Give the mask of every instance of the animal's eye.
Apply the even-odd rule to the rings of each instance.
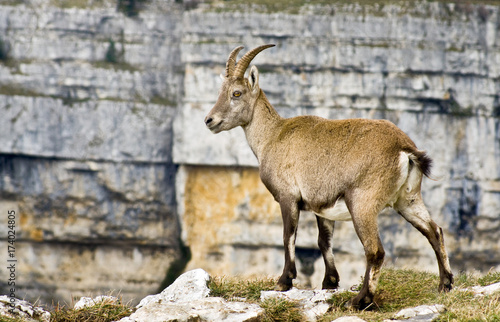
[[[240,97],[242,93],[240,91],[237,91],[233,92],[233,97]]]

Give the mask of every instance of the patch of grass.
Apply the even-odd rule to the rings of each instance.
[[[438,291],[439,279],[438,275],[407,269],[394,269],[390,268],[382,271],[376,296],[375,301],[378,306],[380,311],[385,312],[392,312],[400,310],[407,307],[436,303],[439,295]]]
[[[349,291],[344,291],[333,294],[332,298],[329,299],[328,302],[332,307],[332,309],[338,310],[342,311],[345,310],[345,306],[348,301],[356,295],[356,293]]]
[[[500,282],[500,272],[490,272],[486,275],[478,278],[478,280],[477,284],[483,286],[485,286]]]
[[[10,6],[15,6],[24,4],[24,0],[3,0],[1,3],[1,5]],[[1,319],[0,321],[2,321]]]
[[[14,84],[4,84],[0,85],[0,95],[19,96],[41,97],[46,97],[46,95],[37,92],[27,88],[22,87],[22,86]]]
[[[312,4],[327,4],[330,2],[327,0],[314,0],[310,2],[307,2],[303,0],[258,0],[252,1],[250,5],[247,1],[241,0],[225,0],[223,6],[216,6],[212,7],[217,11],[230,11],[245,8],[243,7],[251,8],[252,11],[262,13],[267,13],[282,12],[292,14],[298,14],[303,5],[307,3]],[[212,4],[218,4],[214,1],[211,1]]]
[[[297,303],[283,299],[272,298],[261,302],[260,306],[265,310],[265,314],[264,321],[284,321],[295,322],[304,321],[304,317]]]
[[[271,278],[248,280],[243,280],[235,278],[225,277],[214,277],[209,281],[208,286],[211,291],[210,295],[214,297],[222,297],[227,300],[235,298],[245,298],[249,301],[256,302],[260,299],[260,292],[265,291],[272,290],[276,284],[276,280]]]
[[[439,297],[438,288],[439,279],[437,275],[406,269],[400,269],[384,268],[381,273],[374,304],[369,311],[359,311],[349,308],[344,305],[357,294],[349,291],[340,292],[333,295],[329,302],[332,306],[329,313],[321,321],[328,321],[342,316],[351,315],[356,316],[369,321],[389,319],[396,313],[404,308],[428,304],[436,304]]]
[[[170,98],[165,96],[155,95],[150,98],[149,102],[153,104],[168,106],[176,106],[177,104],[175,98]]]
[[[135,310],[124,304],[104,301],[93,306],[84,308],[78,310],[70,309],[63,307],[56,307],[55,311],[51,313],[51,322],[108,322],[120,320],[120,319],[131,315]]]
[[[106,61],[96,61],[91,64],[96,68],[108,69],[112,69],[116,71],[120,70],[123,71],[129,71],[130,73],[134,73],[135,71],[139,71],[141,70],[137,67],[126,62],[122,61],[123,62],[114,63]]]
[[[500,272],[495,272],[491,271],[485,275],[474,274],[470,273],[463,273],[458,275],[454,277],[455,281],[454,282],[454,288],[462,289],[471,287],[476,286],[485,286],[500,282]]]
[[[470,291],[465,291],[457,289],[447,294],[442,295],[439,300],[439,303],[446,306],[446,312],[440,315],[439,319],[436,321],[500,321],[500,294],[495,294],[488,296],[476,296]]]
[[[385,16],[384,9],[385,5],[394,5],[400,7],[402,13],[406,13],[417,17],[423,15],[422,11],[416,9],[426,5],[425,1],[378,0],[338,0],[334,1],[328,0],[255,0],[250,2],[245,0],[224,0],[223,2],[216,0],[211,0],[204,3],[209,5],[209,10],[219,12],[241,11],[246,10],[259,13],[271,13],[300,14],[309,6],[315,6],[321,10],[315,12],[322,15],[334,15],[346,10],[350,11],[352,6],[358,7],[364,15],[368,14],[378,16]],[[489,16],[489,12],[483,5],[497,5],[499,0],[427,0],[427,2],[434,2],[441,3],[445,6],[449,4],[457,4],[455,11],[448,10],[444,12],[443,17],[449,19],[452,14],[465,14],[469,15],[477,10],[479,15],[485,22]]]
[[[103,7],[105,6],[105,0],[91,0],[93,1],[87,0],[51,0],[50,4],[56,7],[64,9],[73,8],[85,9]]]
[[[26,320],[19,318],[12,318],[4,316],[0,316],[0,322],[25,322]]]
[[[464,289],[479,285],[486,286],[500,281],[500,272],[491,272],[483,276],[479,276],[472,274],[460,274],[455,277],[454,289],[447,293],[438,293],[439,277],[435,274],[406,269],[399,269],[383,268],[375,298],[376,304],[371,311],[358,311],[345,307],[345,303],[355,294],[348,292],[341,292],[333,295],[329,302],[332,304],[331,311],[323,317],[320,321],[330,321],[339,317],[348,315],[357,316],[368,321],[379,321],[393,318],[394,314],[405,308],[433,304],[444,304],[447,310],[440,315],[437,321],[500,321],[500,294],[480,297],[474,296],[474,293]]]
[[[210,295],[214,297],[222,297],[227,300],[239,298],[244,298],[250,302],[258,302],[265,311],[264,321],[288,321],[292,322],[297,321],[305,321],[300,309],[295,302],[282,299],[271,298],[260,302],[260,297],[261,291],[266,291],[273,290],[276,284],[276,280],[271,278],[244,280],[232,277],[215,277],[209,281],[208,286],[211,290]]]

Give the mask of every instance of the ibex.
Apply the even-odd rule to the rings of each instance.
[[[335,289],[339,284],[339,275],[334,263],[332,238],[335,220],[352,220],[357,234],[364,248],[367,264],[362,289],[347,305],[360,309],[369,306],[373,301],[385,253],[379,235],[377,219],[379,213],[386,207],[392,207],[427,238],[436,254],[440,276],[439,291],[447,291],[452,288],[453,278],[444,244],[443,231],[431,218],[424,204],[421,194],[421,184],[423,175],[429,176],[432,161],[424,151],[418,150],[413,141],[401,130],[390,121],[361,119],[329,120],[314,116],[301,116],[290,118],[282,118],[271,105],[259,85],[259,70],[253,65],[246,79],[244,75],[251,61],[259,52],[275,45],[263,45],[248,52],[236,63],[237,55],[243,47],[237,47],[230,53],[217,102],[205,118],[205,124],[214,134],[241,126],[246,136],[248,143],[258,160],[261,180],[280,205],[284,232],[285,265],[276,288],[283,291],[292,288],[292,281],[297,275],[295,263],[295,242],[300,210],[315,212],[319,231],[318,243],[326,268],[322,288]]]

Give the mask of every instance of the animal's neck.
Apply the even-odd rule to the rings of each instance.
[[[247,140],[252,150],[256,156],[260,164],[262,160],[265,148],[277,135],[276,131],[278,131],[282,119],[270,103],[262,90],[255,104],[252,120],[248,124],[243,127]]]

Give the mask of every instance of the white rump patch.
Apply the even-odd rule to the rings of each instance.
[[[410,194],[414,193],[414,189],[419,187],[422,175],[419,169],[415,166],[410,170],[410,160],[414,160],[416,158],[413,154],[401,151],[400,154],[399,163],[400,175],[397,183],[396,184],[396,189],[394,194],[387,204],[388,207],[393,207],[397,203],[400,198],[407,199]]]
[[[333,207],[328,208],[324,209],[319,213],[314,212],[317,215],[324,218],[335,221],[351,221],[352,219],[351,215],[348,209],[344,200],[345,199],[338,199],[334,205]]]

